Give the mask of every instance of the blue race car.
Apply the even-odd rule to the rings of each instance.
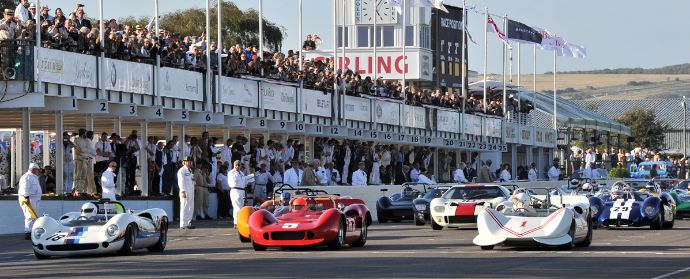
[[[650,226],[651,229],[669,229],[673,227],[675,219],[676,208],[676,204],[673,198],[667,193],[660,193],[657,184],[656,189],[648,189],[645,191],[636,191],[624,182],[618,180],[611,188],[610,194],[605,196],[600,197],[603,207],[598,216],[596,225],[600,227],[635,227]]]

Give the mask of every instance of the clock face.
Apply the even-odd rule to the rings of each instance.
[[[384,25],[387,24],[393,24],[397,23],[397,12],[391,8],[389,0],[355,0],[355,20],[357,24],[374,24],[374,22]]]

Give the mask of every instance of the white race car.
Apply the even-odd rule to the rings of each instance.
[[[563,249],[570,249],[574,246],[581,247],[588,247],[592,241],[593,228],[588,197],[573,195],[559,195],[553,196],[549,193],[551,189],[542,189],[547,191],[545,195],[534,195],[524,189],[517,189],[510,200],[519,200],[523,201],[517,204],[513,201],[507,201],[493,209],[485,208],[480,212],[477,219],[478,234],[472,241],[484,250],[490,250],[499,244],[510,245],[514,244],[529,245],[535,244],[542,245],[558,246]]]
[[[443,227],[456,226],[469,223],[475,223],[477,219],[477,214],[482,211],[485,207],[495,207],[507,200],[511,196],[510,191],[505,186],[490,184],[486,185],[478,184],[469,184],[463,185],[455,186],[446,191],[440,198],[433,199],[430,204],[431,214],[431,226],[433,230],[441,230]]]
[[[88,202],[83,205],[80,212],[74,212],[66,213],[57,220],[48,216],[39,217],[35,222],[31,233],[34,253],[38,259],[45,259],[54,256],[67,256],[91,254],[101,254],[118,252],[123,255],[132,255],[136,249],[146,248],[152,252],[164,251],[167,243],[168,219],[166,212],[158,208],[154,208],[137,212],[126,210],[120,202],[105,200],[95,202]]]

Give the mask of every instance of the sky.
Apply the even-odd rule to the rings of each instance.
[[[589,70],[609,68],[634,67],[651,68],[690,62],[690,37],[686,28],[690,7],[690,1],[675,0],[663,1],[663,5],[650,5],[649,1],[631,0],[467,0],[467,6],[483,10],[486,6],[492,14],[506,15],[511,19],[533,26],[544,27],[573,43],[587,47],[588,57],[584,59],[561,57],[557,60],[558,71]],[[287,33],[283,45],[283,51],[301,47],[298,31],[298,0],[264,0],[263,8],[264,18],[286,28]],[[332,0],[303,0],[304,8],[304,33],[317,33],[323,40],[322,49],[330,49],[332,45]],[[154,0],[104,0],[104,18],[151,16],[154,14]],[[469,44],[469,69],[482,73],[483,57],[484,24],[482,15],[471,13],[468,18],[469,32],[479,45]],[[49,5],[53,13],[55,8],[62,7],[65,12],[71,11],[78,3],[86,3],[86,12],[92,17],[98,17],[98,0],[49,0]],[[489,73],[501,73],[501,43],[494,33],[488,33]],[[205,0],[159,0],[159,14],[192,7],[205,8]],[[553,54],[537,49],[537,73],[553,70]],[[533,68],[533,51],[531,46],[523,45],[521,49],[521,73],[531,73]],[[259,0],[231,0],[242,9],[258,9]],[[461,6],[462,0],[445,0],[446,4]],[[513,72],[517,73],[517,52],[515,47]]]

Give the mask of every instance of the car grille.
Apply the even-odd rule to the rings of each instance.
[[[271,239],[274,240],[301,240],[305,239],[305,233],[302,231],[295,231],[293,232],[275,232],[271,233]]]
[[[608,219],[604,221],[604,226],[616,226],[619,224],[617,219]],[[620,225],[623,226],[628,226],[632,224],[633,223],[629,220],[625,219],[621,219],[620,221]]]
[[[47,244],[46,249],[50,251],[73,251],[90,250],[97,249],[99,248],[99,244],[65,244],[63,245],[48,245]]]
[[[446,222],[449,223],[476,223],[477,217],[475,216],[446,216]]]

